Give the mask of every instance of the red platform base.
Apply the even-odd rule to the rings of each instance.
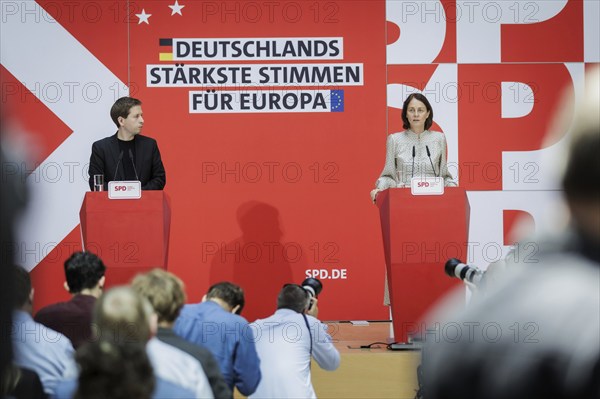
[[[157,267],[166,269],[168,256],[170,224],[171,214],[169,197],[162,191],[143,191],[142,198],[133,200],[110,200],[106,192],[90,192],[86,193],[80,212],[81,228],[83,248],[100,256],[107,267],[106,278],[106,286],[128,284],[135,274]]]
[[[444,265],[447,259],[454,257],[465,260],[467,255],[469,215],[470,210],[465,190],[460,188],[447,187],[443,196],[413,196],[409,189],[388,189],[378,194],[377,203],[379,207],[393,320],[394,338],[397,342],[408,342],[410,336],[420,334],[424,327],[420,321],[434,303],[452,288],[460,284],[459,280],[448,277],[444,272]]]

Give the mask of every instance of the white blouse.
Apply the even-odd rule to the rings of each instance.
[[[401,132],[388,135],[386,146],[386,158],[384,167],[380,177],[376,180],[376,188],[380,190],[397,187],[410,187],[410,181],[412,177],[442,177],[446,186],[457,186],[447,168],[447,144],[444,134],[427,130],[419,134],[408,130]],[[429,148],[430,157],[426,153]],[[413,161],[413,147],[414,151],[414,164]]]

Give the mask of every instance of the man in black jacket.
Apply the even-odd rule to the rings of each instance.
[[[90,189],[93,189],[93,181],[94,175],[104,175],[104,184],[106,190],[108,182],[115,180],[121,181],[130,180],[140,180],[142,190],[162,190],[166,183],[166,176],[159,149],[155,139],[140,135],[144,122],[140,100],[129,97],[122,97],[115,102],[111,109],[110,114],[112,119],[118,128],[115,134],[95,142],[92,147],[89,169],[89,179]]]

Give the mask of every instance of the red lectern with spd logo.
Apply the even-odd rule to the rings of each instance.
[[[444,264],[450,258],[457,258],[466,261],[467,255],[469,218],[470,209],[465,190],[458,187],[446,187],[443,195],[412,195],[410,189],[402,188],[390,189],[380,192],[377,197],[383,237],[395,341],[405,343],[409,342],[409,337],[425,333],[421,320],[434,303],[455,286],[462,284],[458,279],[452,279],[444,273]]]
[[[99,192],[87,192],[80,211],[81,231],[83,248],[98,255],[107,266],[106,279],[107,286],[129,284],[135,274],[157,267],[166,269],[167,265],[171,213],[170,208],[170,200],[167,194],[162,191],[144,191],[140,199],[109,199],[107,190]]]

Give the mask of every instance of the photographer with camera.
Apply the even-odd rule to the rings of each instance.
[[[213,355],[219,364],[221,372],[232,392],[236,387],[242,395],[248,396],[254,392],[261,378],[259,366],[260,361],[257,355],[248,325],[247,320],[240,315],[245,303],[244,291],[238,285],[228,282],[220,282],[210,287],[200,303],[184,305],[173,327],[175,334],[192,343],[207,348]]]
[[[265,319],[260,319],[251,324],[258,354],[261,360],[260,366],[262,379],[256,391],[251,397],[262,398],[317,398],[311,380],[311,356],[321,368],[332,371],[338,368],[340,363],[340,354],[332,343],[331,337],[327,332],[327,326],[318,320],[318,305],[317,296],[323,287],[319,281],[313,278],[305,280],[302,285],[286,284],[281,290],[277,299],[277,310],[273,315]]]

